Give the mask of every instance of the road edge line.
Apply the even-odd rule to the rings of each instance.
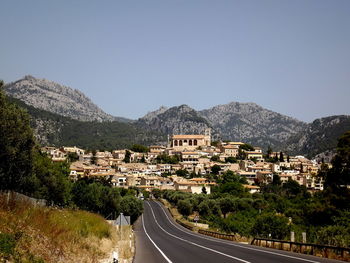
[[[152,243],[165,259],[168,263],[172,263],[172,262],[165,254],[156,244],[149,235],[146,230],[144,223],[144,218],[142,214],[142,223],[144,231],[147,236]]]

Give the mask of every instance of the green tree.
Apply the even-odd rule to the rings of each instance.
[[[154,188],[156,189],[152,189],[152,193],[153,197],[157,199],[161,197],[162,193],[160,189]]]
[[[131,148],[129,149],[132,151],[141,153],[145,153],[149,151],[149,148],[146,146],[139,144],[133,144]]]
[[[96,149],[92,150],[91,154],[92,152],[91,163],[93,164],[97,164],[96,150],[94,150]]]
[[[126,150],[125,157],[123,161],[126,163],[130,163],[131,157],[131,152],[128,150]]]
[[[332,160],[332,167],[325,175],[325,185],[334,188],[339,188],[347,186],[345,185],[350,185],[350,130],[343,135],[339,138],[337,146],[337,153]]]
[[[193,209],[192,205],[189,200],[179,200],[177,204],[177,207],[179,211],[182,215],[187,216],[191,214],[192,213],[192,209]]]
[[[268,147],[267,154],[268,158],[269,158],[273,151],[271,147],[269,145]]]
[[[56,205],[64,206],[70,204],[72,198],[71,194],[72,182],[68,179],[69,173],[69,169],[68,164],[64,162],[60,162],[56,163],[46,156],[48,155],[39,152],[35,152],[33,166],[33,175],[25,181],[25,185],[23,186],[23,190],[28,193],[38,198],[43,198],[52,203]]]
[[[176,171],[176,175],[182,177],[187,177],[189,174],[190,173],[186,170],[184,169],[180,169]]]
[[[273,173],[273,179],[272,184],[278,186],[280,186],[282,183],[279,175],[275,173],[274,175]]]
[[[79,157],[77,153],[75,152],[69,152],[67,157],[68,157],[69,162],[74,162],[79,160]]]
[[[252,230],[252,234],[261,237],[269,238],[271,233],[271,238],[276,239],[281,239],[279,240],[285,239],[288,235],[290,231],[290,227],[288,224],[289,220],[285,217],[272,214],[265,214],[257,217],[257,219],[254,225]]]
[[[222,168],[218,165],[214,165],[211,167],[211,171],[214,175],[218,175],[220,173],[221,169]]]
[[[234,157],[227,157],[226,159],[225,157],[225,162],[228,163],[237,163],[237,159]]]
[[[35,143],[34,140],[33,133],[30,127],[30,120],[28,114],[17,106],[8,102],[3,90],[3,83],[1,80],[0,85],[0,162],[0,189],[16,190],[20,191],[22,185],[26,178],[32,175],[33,167],[33,152]]]
[[[247,151],[254,151],[255,150],[253,146],[249,144],[245,143],[247,144],[243,144],[239,146],[239,149]]]
[[[141,163],[145,163],[146,162],[145,155],[143,155],[140,161]]]
[[[235,205],[236,205],[233,199],[229,197],[225,197],[220,199],[219,200],[219,206],[221,211],[224,216],[225,219],[226,217],[226,215],[230,212],[236,211],[235,210]]]
[[[282,150],[280,153],[279,160],[280,162],[284,162],[284,156]]]
[[[219,162],[220,161],[220,157],[217,155],[215,155],[211,157],[211,161],[215,162]]]
[[[121,211],[122,211],[124,215],[132,217],[131,218],[131,223],[135,222],[138,217],[142,214],[143,210],[143,205],[142,201],[133,196],[127,195],[121,200]]]

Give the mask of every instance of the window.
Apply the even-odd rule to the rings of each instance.
[[[194,146],[197,146],[197,140],[195,138],[194,142]]]

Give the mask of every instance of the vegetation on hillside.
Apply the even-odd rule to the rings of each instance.
[[[135,143],[148,145],[160,140],[165,140],[165,136],[154,131],[149,131],[135,123],[129,123],[113,121],[114,122],[88,122],[80,121],[66,117],[43,110],[32,107],[17,99],[11,98],[9,100],[20,107],[24,109],[29,113],[31,121],[31,127],[36,131],[39,143],[42,143],[59,147],[61,146],[72,145],[87,149],[91,149],[110,150],[118,148],[125,148],[130,147]]]

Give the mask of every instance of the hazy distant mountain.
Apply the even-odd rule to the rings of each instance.
[[[332,150],[336,149],[337,140],[341,135],[350,130],[350,116],[346,115],[339,115],[337,116],[331,116],[318,119],[307,125],[306,129],[292,137],[284,143],[283,148],[294,154],[301,153],[311,157],[321,153],[321,157],[332,156]]]
[[[25,76],[25,77],[17,81],[5,85],[5,90],[8,95],[14,97],[23,101],[27,104],[39,109],[45,110],[54,113],[64,116],[83,121],[111,121],[115,120],[124,121],[128,120],[124,118],[117,118],[106,113],[102,110],[80,91],[59,84],[45,79],[38,79],[31,76]]]

